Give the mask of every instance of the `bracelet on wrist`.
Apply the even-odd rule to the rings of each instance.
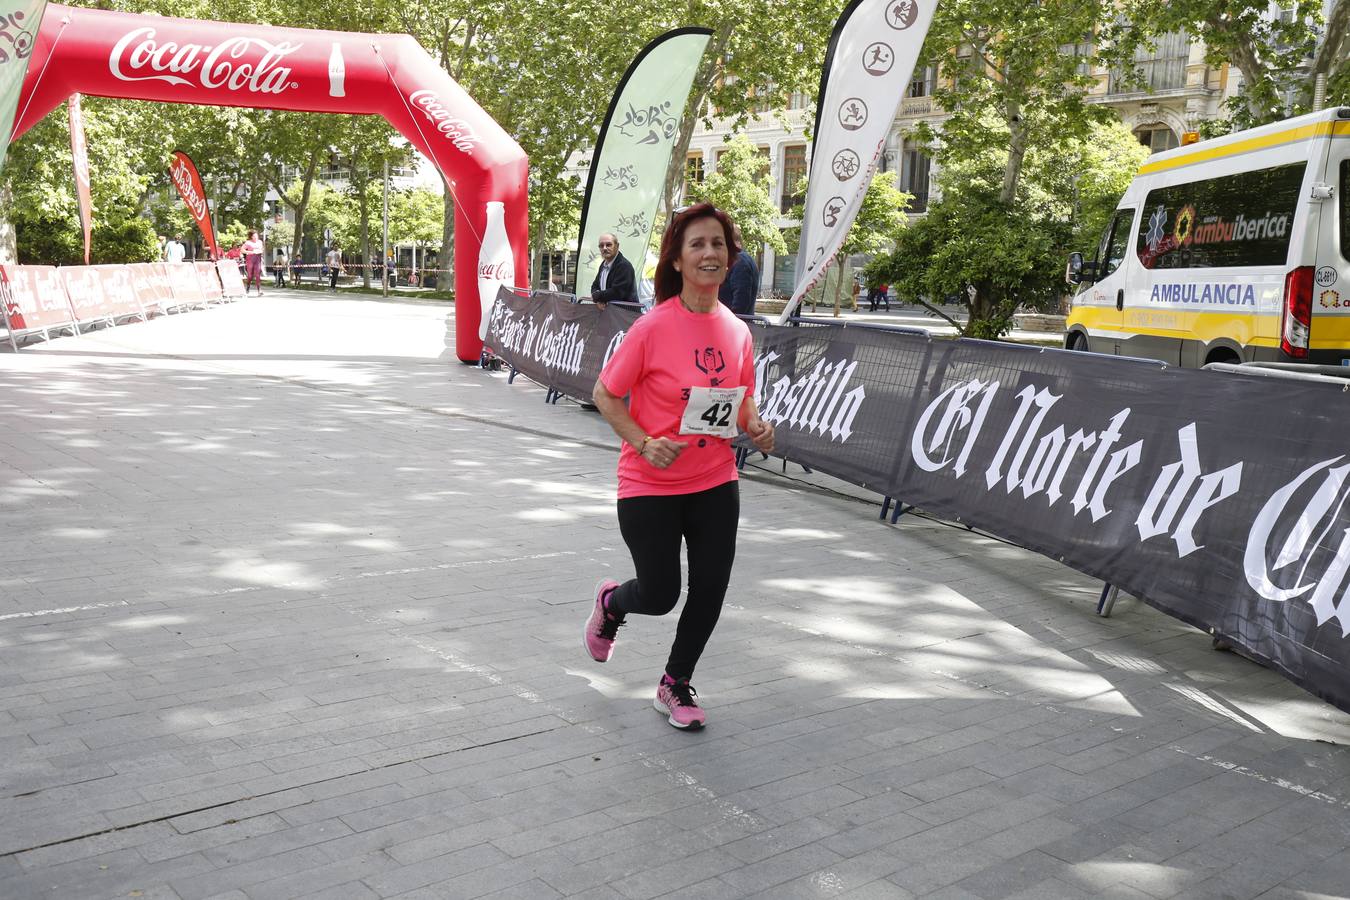
[[[647,444],[652,440],[651,436],[644,436],[642,443],[637,448],[639,455],[644,455]]]

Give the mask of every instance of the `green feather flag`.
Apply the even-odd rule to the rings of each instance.
[[[712,32],[706,28],[682,28],[665,34],[652,41],[639,53],[617,88],[600,133],[591,164],[582,215],[580,257],[576,278],[576,294],[585,296],[599,270],[598,237],[607,232],[615,235],[641,283],[643,265],[668,167],[695,74]]]
[[[0,0],[0,171],[2,171],[14,125],[18,103],[24,79],[36,40],[38,30],[47,0]]]

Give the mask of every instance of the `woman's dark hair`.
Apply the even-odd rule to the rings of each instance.
[[[248,237],[251,238],[256,237],[257,233],[256,230],[249,230],[247,234]]]
[[[683,276],[674,267],[682,252],[684,233],[692,222],[704,218],[715,218],[722,226],[728,251],[728,266],[741,249],[735,240],[733,223],[727,214],[709,203],[701,203],[676,211],[667,228],[662,241],[654,278],[654,303],[660,303],[681,293],[683,286]]]

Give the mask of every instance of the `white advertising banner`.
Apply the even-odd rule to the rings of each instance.
[[[864,198],[932,20],[936,0],[854,0],[843,13],[831,37],[820,92],[793,294],[778,320],[780,324],[792,316],[804,295],[820,280],[846,238]]]

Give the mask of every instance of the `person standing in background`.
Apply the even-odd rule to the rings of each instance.
[[[286,273],[288,266],[287,252],[283,246],[278,246],[274,249],[273,266],[273,271],[275,279],[275,287],[281,288],[286,286]]]
[[[326,259],[330,282],[330,292],[336,293],[336,288],[338,276],[343,269],[341,252],[339,247],[333,246],[328,253]]]
[[[636,302],[638,298],[635,272],[633,266],[619,251],[619,243],[613,234],[605,233],[598,237],[598,250],[603,261],[591,287],[591,299],[596,303],[602,305],[612,301],[625,302]]]
[[[179,263],[184,261],[186,257],[186,250],[183,244],[176,237],[168,240],[165,247],[165,261],[171,263]]]
[[[744,316],[754,315],[760,278],[759,269],[753,258],[744,248],[740,226],[734,228],[736,242],[741,248],[732,263],[731,269],[718,291],[719,300],[730,308],[733,313]]]

